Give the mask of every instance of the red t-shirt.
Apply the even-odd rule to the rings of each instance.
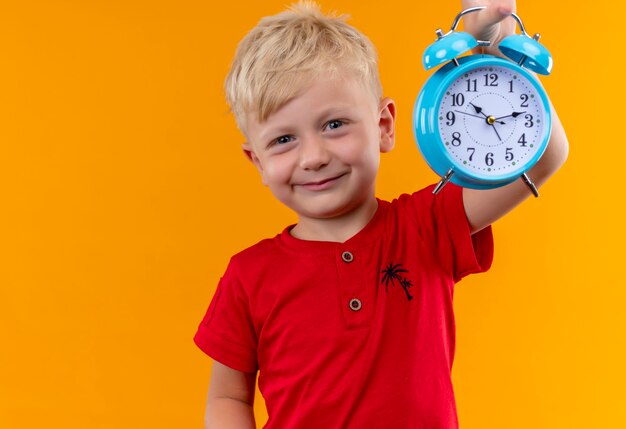
[[[431,195],[432,187],[388,202],[379,200],[377,213],[364,229],[344,243],[297,240],[289,234],[289,228],[276,237],[262,241],[232,258],[195,337],[196,344],[214,359],[234,369],[246,372],[259,371],[259,387],[265,399],[269,417],[266,428],[328,429],[337,428],[378,429],[401,428],[447,429],[458,427],[451,375],[455,346],[455,328],[452,303],[454,284],[466,275],[487,270],[494,254],[491,227],[471,236],[463,205],[461,188],[449,183],[438,196]]]

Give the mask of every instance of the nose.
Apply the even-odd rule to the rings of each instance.
[[[302,138],[299,147],[299,164],[302,169],[307,170],[318,170],[327,165],[330,161],[330,154],[326,147],[324,140],[316,136],[317,137]]]

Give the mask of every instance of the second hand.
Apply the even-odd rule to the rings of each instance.
[[[478,118],[484,121],[487,118],[484,118],[484,117],[472,114],[458,110],[454,110],[454,112],[455,112]],[[505,125],[506,123],[503,121],[498,121],[496,120],[497,123]]]

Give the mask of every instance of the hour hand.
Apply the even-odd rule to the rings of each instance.
[[[487,117],[487,115],[486,114],[482,112],[482,108],[470,102],[469,104],[472,106],[477,114],[481,114],[485,117]]]
[[[520,115],[524,113],[526,113],[526,111],[521,111],[523,112],[514,112],[511,114],[495,118],[497,120],[509,117],[511,117],[515,118]]]

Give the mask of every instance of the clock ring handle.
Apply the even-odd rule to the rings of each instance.
[[[486,6],[478,6],[476,7],[469,8],[460,12],[455,18],[452,25],[450,31],[446,35],[452,32],[456,31],[461,19],[466,15],[472,13],[482,10],[486,9]],[[530,37],[527,32],[521,19],[517,14],[511,12],[511,17],[516,21],[519,26],[521,33],[526,36]],[[485,41],[481,43],[490,43]]]
[[[499,45],[499,50],[507,57],[513,61],[537,73],[545,75],[550,74],[553,64],[552,56],[548,50],[538,42],[541,37],[538,32],[532,36],[528,34],[520,17],[516,13],[511,13],[511,17],[516,21],[522,34],[515,34],[508,36],[501,41]],[[484,6],[478,6],[463,10],[456,16],[449,32],[444,35],[441,30],[437,30],[437,35],[439,39],[450,34],[455,32],[462,17],[470,13],[477,12],[487,8]],[[492,41],[477,41],[472,38],[475,44],[471,47],[480,46],[490,46]]]
[[[466,9],[460,12],[455,18],[451,27],[450,32],[451,32],[455,31],[462,17],[466,15],[471,13],[480,11],[481,10],[486,9],[486,6],[476,6],[478,7],[474,7]]]
[[[519,26],[521,33],[526,36],[531,37],[526,31],[522,21],[520,17],[516,14],[515,13],[511,13],[511,17],[513,17]],[[537,41],[540,36],[537,33],[535,36]]]
[[[480,11],[487,8],[484,6],[478,6],[476,7],[472,7],[464,10],[459,13],[455,18],[449,32],[444,35],[440,30],[436,31],[439,38],[443,37],[455,32],[460,22],[461,18],[468,14]],[[492,42],[488,41],[478,40],[476,42],[478,46],[490,46]]]
[[[460,22],[461,18],[468,14],[480,11],[486,9],[486,6],[479,6],[475,7],[469,8],[460,12],[455,18],[451,27],[450,32],[452,32],[456,30]],[[528,35],[521,19],[517,14],[511,12],[511,17],[513,17],[519,26],[521,31],[523,35]]]

